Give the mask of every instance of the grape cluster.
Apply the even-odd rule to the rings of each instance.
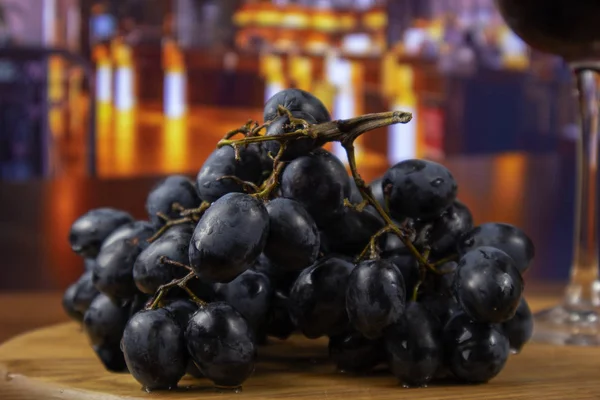
[[[290,88],[275,95],[265,105],[264,124],[250,123],[226,135],[200,169],[195,182],[183,176],[171,176],[159,183],[147,196],[148,221],[136,221],[128,212],[107,208],[91,210],[74,221],[69,239],[72,249],[85,260],[85,274],[64,293],[63,305],[70,318],[81,322],[96,355],[109,371],[128,371],[147,391],[173,389],[185,374],[211,381],[218,388],[239,388],[254,372],[258,348],[270,338],[285,339],[298,332],[310,339],[328,337],[330,357],[340,371],[363,374],[377,367],[387,368],[404,386],[426,386],[432,381],[451,378],[460,382],[487,382],[501,371],[511,351],[517,354],[532,335],[532,315],[523,296],[523,274],[534,257],[534,244],[521,229],[504,223],[487,223],[475,226],[469,208],[457,199],[457,183],[448,168],[427,160],[407,160],[391,167],[384,176],[367,186],[356,171],[352,140],[375,127],[409,121],[393,113],[375,114],[334,122],[321,102],[307,92]],[[320,146],[333,140],[340,141],[349,155],[351,176],[341,161]]]

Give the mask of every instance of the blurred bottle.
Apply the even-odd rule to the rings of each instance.
[[[393,125],[389,127],[388,140],[388,159],[391,164],[395,164],[401,161],[408,159],[416,158],[418,154],[417,131],[418,122],[417,109],[417,97],[414,91],[414,75],[412,67],[408,65],[397,65],[393,76],[396,78],[391,100],[393,110],[400,110],[413,113],[413,120],[407,124],[403,124]]]
[[[182,118],[185,114],[187,110],[187,84],[185,63],[183,54],[177,42],[172,38],[166,37],[163,42],[163,59],[164,81],[164,95],[163,104],[165,117],[169,119],[175,119]]]
[[[260,58],[261,64],[261,74],[265,79],[265,102],[276,93],[286,88],[286,82],[284,74],[283,61],[279,55],[263,53]]]
[[[114,62],[116,67],[115,74],[115,94],[114,103],[116,110],[125,112],[133,110],[136,102],[135,97],[135,87],[134,78],[135,80],[132,52],[130,47],[121,36],[113,39],[111,49]]]

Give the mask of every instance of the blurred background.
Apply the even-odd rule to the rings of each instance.
[[[530,278],[559,281],[567,278],[570,261],[577,119],[571,72],[560,59],[532,51],[507,28],[489,0],[0,0],[0,290],[63,289],[80,275],[82,263],[67,247],[69,225],[81,214],[93,207],[110,206],[124,209],[143,219],[146,192],[163,176],[179,172],[193,177],[224,133],[252,119],[260,120],[265,99],[288,86],[309,90],[322,99],[336,119],[395,109],[414,112],[412,123],[366,134],[358,141],[357,160],[366,180],[376,179],[392,164],[407,158],[421,157],[442,162],[452,170],[460,184],[459,197],[471,207],[477,223],[500,220],[521,226],[533,237],[538,249]],[[328,148],[344,159],[338,147]]]

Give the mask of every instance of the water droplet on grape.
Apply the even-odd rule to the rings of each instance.
[[[444,183],[444,180],[442,178],[438,178],[430,182],[430,185],[434,187],[438,187]]]

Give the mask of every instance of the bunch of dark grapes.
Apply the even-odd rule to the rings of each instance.
[[[375,368],[387,368],[404,386],[424,386],[441,379],[475,383],[487,382],[502,370],[510,354],[519,352],[532,334],[532,315],[523,296],[523,276],[534,256],[534,244],[520,228],[501,223],[474,224],[469,208],[457,199],[457,183],[448,168],[426,160],[406,160],[394,166],[367,187],[355,169],[351,141],[371,128],[402,121],[378,114],[334,122],[321,102],[309,93],[290,88],[277,94],[265,105],[264,124],[250,123],[226,136],[200,169],[195,182],[183,176],[171,176],[159,183],[146,198],[147,221],[135,221],[128,212],[107,208],[91,210],[73,223],[69,239],[72,249],[85,260],[85,274],[65,292],[63,304],[70,318],[81,322],[97,357],[109,371],[128,371],[147,391],[173,389],[185,374],[210,381],[218,388],[240,388],[256,368],[258,347],[273,337],[283,339],[299,333],[310,339],[328,337],[330,357],[339,371],[364,374]],[[351,176],[339,159],[321,147],[326,141],[340,140],[349,153]]]

